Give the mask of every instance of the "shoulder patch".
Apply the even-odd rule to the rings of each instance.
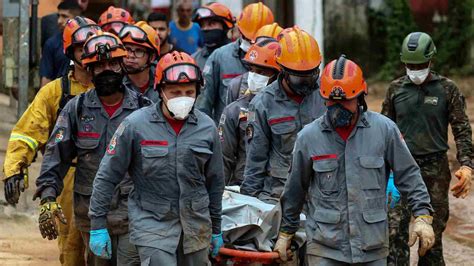
[[[117,144],[116,141],[117,137],[118,136],[114,135],[111,140],[107,148],[106,152],[111,155],[115,154],[116,144]]]
[[[220,119],[219,124],[225,124],[226,119],[226,115],[224,114],[222,114]]]
[[[219,125],[218,130],[219,139],[222,143],[224,141],[224,137],[223,133],[224,129],[222,125]]]
[[[247,115],[247,119],[250,123],[251,122],[255,121],[255,111],[249,111]]]
[[[120,136],[122,135],[126,127],[126,125],[122,122],[117,129],[114,135],[115,136],[119,137]]]
[[[246,137],[248,144],[251,141],[254,135],[254,128],[252,124],[248,124],[246,130]]]
[[[54,138],[55,143],[57,143],[61,142],[64,138],[64,130],[66,129],[62,128],[59,128],[56,133],[55,136],[55,140]]]

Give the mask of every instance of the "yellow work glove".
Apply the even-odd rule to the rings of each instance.
[[[432,226],[433,217],[429,215],[420,215],[410,224],[409,237],[409,246],[413,246],[419,237],[419,247],[418,252],[419,256],[424,256],[427,251],[433,247],[435,240],[434,232]]]
[[[40,206],[39,223],[39,228],[43,238],[47,238],[50,240],[58,238],[59,232],[56,217],[61,223],[66,224],[67,222],[61,207],[54,199],[53,201],[49,201],[45,202]]]
[[[273,250],[279,253],[280,259],[282,262],[286,262],[290,259],[291,261],[292,254],[290,249],[291,241],[294,235],[295,234],[289,234],[284,232],[280,232],[278,236],[278,237],[277,241]]]
[[[457,198],[462,197],[460,198],[465,198],[469,195],[471,188],[471,184],[472,170],[470,167],[466,166],[462,166],[459,170],[455,172],[455,176],[460,180],[452,187],[451,186],[451,191],[453,191],[453,195]]]

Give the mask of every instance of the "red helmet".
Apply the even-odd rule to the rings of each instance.
[[[68,20],[64,29],[63,34],[63,51],[66,56],[72,60],[74,60],[72,48],[73,46],[78,44],[82,45],[87,39],[89,37],[97,33],[101,28],[92,20],[86,17],[76,16],[75,18]]]
[[[223,4],[214,2],[214,3],[209,4],[199,8],[196,11],[192,20],[200,24],[201,20],[206,19],[214,19],[222,21],[227,28],[230,29],[234,27],[235,19],[232,14],[229,8]]]
[[[82,61],[83,65],[88,65],[88,64],[104,60],[108,60],[116,58],[127,57],[127,52],[120,39],[116,35],[106,32],[99,31],[96,35],[89,37],[85,43],[83,49]]]
[[[193,58],[189,55],[183,52],[174,51],[163,56],[159,61],[156,68],[155,75],[155,88],[160,89],[162,85],[167,84],[175,84],[197,82],[197,93],[199,93],[199,89],[203,84],[203,80],[200,69]]]
[[[160,53],[160,40],[157,32],[149,25],[145,21],[141,21],[133,25],[125,25],[121,31],[118,36],[124,44],[127,43],[135,44],[153,50],[156,56],[159,57]]]
[[[356,98],[363,94],[367,96],[368,92],[367,85],[363,76],[363,73],[360,67],[355,63],[342,55],[336,60],[331,61],[324,69],[321,79],[320,93],[322,97],[327,100],[348,100]]]
[[[135,23],[133,18],[128,11],[121,8],[117,8],[111,5],[106,11],[102,13],[98,21],[99,26],[101,26],[103,30],[109,32],[113,33],[117,35],[126,24],[131,24]]]

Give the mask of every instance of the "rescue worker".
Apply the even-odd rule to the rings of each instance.
[[[265,25],[273,23],[274,19],[272,11],[266,6],[260,2],[251,4],[245,7],[237,21],[237,26],[241,35],[240,39],[216,49],[209,57],[203,70],[204,81],[204,88],[202,93],[197,100],[196,107],[211,117],[217,124],[226,105],[227,89],[230,81],[234,78],[248,71],[242,61],[252,42],[258,29]]]
[[[241,75],[235,78],[230,81],[228,90],[226,98],[226,106],[243,96],[247,91],[249,87],[248,82],[249,72],[246,72]],[[273,23],[264,26],[259,29],[256,34],[255,42],[257,42],[261,39],[272,38],[276,40],[278,36],[283,30],[277,23]]]
[[[41,55],[39,67],[40,83],[40,87],[44,86],[48,83],[57,78],[67,74],[70,63],[70,59],[63,53],[64,48],[62,38],[65,25],[69,20],[81,15],[82,10],[77,1],[71,0],[64,0],[59,3],[57,7],[55,26],[58,30],[49,38],[45,41],[44,46],[41,51]]]
[[[249,106],[248,123],[246,130],[247,146],[247,155],[244,173],[244,180],[241,185],[241,193],[256,197],[270,203],[275,203],[280,196],[287,177],[297,133],[306,125],[322,115],[326,109],[322,99],[318,92],[319,67],[321,62],[321,55],[316,40],[306,32],[296,26],[282,32],[279,42],[280,48],[276,55],[276,62],[281,67],[281,72],[276,81],[267,86],[261,93],[254,97]]]
[[[245,140],[245,133],[247,126],[248,107],[250,102],[258,92],[266,86],[276,80],[280,67],[276,62],[275,55],[279,45],[275,39],[262,39],[250,47],[243,60],[249,66],[250,70],[248,77],[248,81],[249,87],[247,91],[241,98],[225,107],[221,117],[218,129],[219,135],[222,145],[222,149],[224,161],[224,175],[226,179],[226,185],[239,185],[242,183],[246,157]]]
[[[451,176],[447,154],[448,146],[448,125],[451,125],[457,149],[457,159],[460,165],[459,171],[454,172],[459,181],[451,190],[456,198],[464,198],[469,195],[471,188],[472,162],[473,153],[472,148],[472,131],[466,111],[466,105],[464,96],[453,81],[430,70],[432,60],[437,51],[434,43],[428,34],[420,32],[412,32],[404,39],[401,49],[401,61],[406,67],[406,75],[393,81],[388,89],[385,100],[382,106],[382,113],[394,121],[400,129],[411,153],[420,167],[423,179],[428,189],[434,211],[433,223],[436,239],[434,246],[425,256],[419,258],[418,265],[445,265],[443,256],[442,235],[449,217],[449,208],[448,195]],[[391,231],[391,237],[395,238],[391,243],[388,264],[409,265],[409,248],[406,243],[410,214],[406,204],[406,195],[402,194],[401,207],[393,209],[391,213],[391,218],[399,221],[400,227]]]
[[[99,18],[98,23],[104,31],[112,33],[118,36],[123,27],[128,24],[134,24],[135,22],[133,18],[130,13],[126,10],[121,8],[117,8],[111,5],[107,10],[102,13]]]
[[[165,54],[170,53],[174,51],[178,51],[175,46],[171,43],[169,39],[170,31],[168,23],[168,20],[166,15],[161,13],[156,13],[154,12],[148,15],[147,22],[151,27],[153,27],[159,36],[160,42],[160,58],[164,56]]]
[[[155,60],[160,56],[160,40],[158,35],[155,30],[144,21],[140,21],[133,25],[125,25],[119,34],[119,36],[127,51],[128,56],[124,58],[124,66],[127,74],[124,78],[123,82],[126,87],[142,94],[152,101],[154,102],[158,101],[159,95],[154,89],[154,80]]]
[[[127,52],[119,38],[110,33],[99,31],[96,35],[90,36],[83,46],[82,64],[91,72],[94,89],[80,95],[69,102],[59,116],[52,134],[48,142],[42,165],[41,172],[36,182],[37,188],[34,198],[41,197],[41,205],[39,219],[39,227],[43,238],[54,239],[58,235],[56,217],[63,223],[66,223],[60,204],[56,200],[63,190],[63,179],[73,159],[77,157],[77,170],[75,174],[73,189],[74,205],[74,225],[80,230],[83,241],[86,246],[86,265],[96,265],[139,264],[139,258],[135,247],[129,243],[128,232],[127,197],[133,186],[129,177],[115,187],[114,199],[109,202],[114,210],[108,217],[109,229],[114,239],[113,243],[104,254],[99,257],[96,247],[101,238],[103,232],[91,230],[88,212],[94,177],[109,142],[118,126],[124,118],[142,106],[152,103],[138,93],[128,89],[122,84],[123,74],[121,63]],[[89,249],[97,255],[92,254]]]
[[[42,151],[54,126],[57,117],[61,110],[71,98],[93,87],[91,80],[91,76],[81,64],[82,46],[86,38],[100,30],[94,21],[83,17],[75,17],[67,22],[63,34],[64,54],[75,63],[71,70],[64,76],[46,84],[41,88],[28,108],[23,114],[13,129],[8,144],[4,165],[5,198],[8,203],[13,204],[18,203],[20,195],[29,186],[28,173],[28,168],[34,160],[38,151]],[[84,246],[79,232],[74,226],[60,224],[58,243],[60,255],[59,259],[62,265],[69,265],[84,264],[83,254]],[[62,195],[56,200],[63,208],[63,212],[67,220],[72,220],[72,191],[75,167],[71,167],[64,178],[64,189]]]
[[[197,9],[192,20],[199,24],[203,38],[204,47],[191,55],[193,57],[200,68],[203,69],[208,58],[213,51],[231,42],[228,36],[228,32],[234,27],[235,19],[228,7],[220,3],[213,2]]]
[[[415,217],[410,242],[412,246],[417,238],[420,242],[419,253],[425,253],[434,243],[430,199],[420,174],[420,170],[410,153],[396,125],[384,116],[367,110],[365,96],[368,92],[362,71],[357,64],[341,56],[338,60],[334,60],[326,66],[321,78],[320,94],[326,101],[327,110],[323,116],[307,126],[298,134],[293,154],[292,166],[281,199],[282,215],[280,231],[274,250],[278,252],[282,261],[286,261],[291,240],[300,225],[300,214],[303,208],[306,210],[307,260],[308,265],[386,265],[386,258],[388,254],[388,228],[385,189],[389,175],[389,169],[393,169],[395,182],[403,193],[408,194],[408,201]]]
[[[212,253],[214,257],[223,243],[221,229],[221,215],[222,195],[224,186],[223,167],[220,143],[215,125],[209,117],[194,108],[195,99],[202,84],[202,79],[200,71],[192,57],[182,52],[167,53],[158,63],[155,78],[156,87],[160,95],[160,101],[149,107],[141,109],[124,120],[114,135],[94,181],[90,210],[93,230],[106,230],[106,217],[110,208],[109,204],[114,188],[128,171],[132,177],[134,189],[129,198],[130,241],[137,246],[142,265],[207,265],[209,245],[211,240],[213,249]],[[102,248],[110,245],[103,243]]]

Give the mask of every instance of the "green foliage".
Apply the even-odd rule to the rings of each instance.
[[[472,21],[472,12],[474,5],[474,1],[470,0],[450,0],[448,13],[446,21],[442,22],[437,25],[433,34],[434,41],[438,48],[438,53],[436,56],[436,63],[435,68],[443,73],[448,73],[459,72],[460,69],[468,63],[470,59],[469,55],[470,43],[473,39],[473,32],[474,27]]]
[[[437,71],[446,75],[453,74],[472,74],[474,70],[467,64],[471,63],[469,55],[470,46],[473,41],[474,29],[472,14],[474,7],[474,0],[449,0],[449,10],[446,19],[434,25],[434,32],[429,33],[432,37],[437,48],[437,53],[435,56],[433,68]],[[374,79],[381,80],[390,80],[398,76],[403,74],[404,70],[400,61],[400,51],[403,40],[408,33],[415,31],[423,31],[415,23],[407,0],[387,0],[386,3],[389,13],[384,16],[377,15],[375,19],[379,22],[379,26],[386,28],[384,33],[381,29],[378,33],[371,32],[371,38],[382,38],[385,50],[383,50],[384,58],[381,62],[382,66]]]
[[[399,73],[400,59],[401,44],[408,33],[419,30],[416,26],[409,6],[407,0],[390,0],[386,2],[388,9],[389,7],[390,12],[386,18],[386,34],[385,38],[386,52],[385,61],[377,77],[378,79],[387,80],[391,79]]]

